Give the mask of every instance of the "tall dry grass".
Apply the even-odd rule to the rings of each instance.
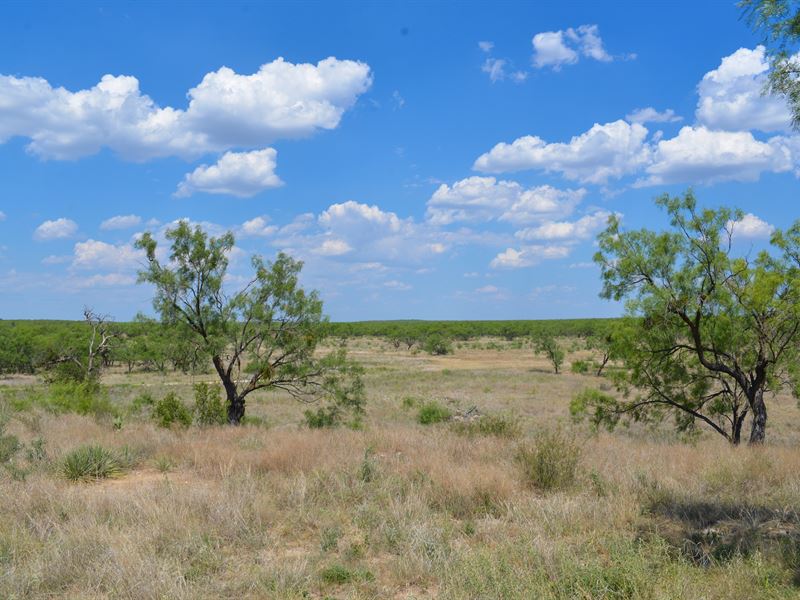
[[[642,430],[592,436],[567,424],[568,395],[585,383],[578,375],[553,376],[513,365],[500,374],[464,367],[421,374],[401,361],[395,369],[384,352],[366,353],[372,398],[365,430],[307,430],[297,426],[301,409],[276,398],[251,407],[271,419],[272,427],[218,427],[165,430],[144,419],[127,419],[121,430],[88,416],[25,413],[11,419],[8,428],[30,448],[35,438],[45,439],[45,460],[17,458],[26,478],[0,474],[0,598],[340,598],[366,599],[401,598],[485,599],[572,598],[796,598],[800,568],[800,455],[791,443],[798,428],[780,421],[778,442],[761,449],[733,448],[708,435],[690,443]],[[462,406],[478,403],[485,412],[514,415],[521,436],[481,435],[479,430],[455,430],[446,423],[423,427],[401,401],[409,394]],[[559,428],[580,448],[573,482],[551,488],[533,485],[520,457],[521,449],[560,443],[541,433]],[[66,453],[87,443],[137,456],[137,464],[118,479],[72,484],[57,469]],[[542,456],[559,456],[557,444]]]

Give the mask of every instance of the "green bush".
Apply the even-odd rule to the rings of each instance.
[[[152,417],[160,427],[170,428],[174,423],[187,428],[192,422],[192,416],[189,410],[177,397],[174,392],[170,392],[156,403],[152,412]]]
[[[424,351],[432,355],[445,355],[453,353],[453,349],[452,342],[447,338],[439,334],[432,334],[426,337],[423,347]]]
[[[105,392],[98,384],[91,382],[61,382],[50,385],[45,395],[36,399],[47,409],[56,413],[74,413],[99,417],[114,415],[116,410]]]
[[[5,431],[6,422],[0,419],[0,465],[9,462],[20,449],[21,445],[17,437],[11,434],[7,434]]]
[[[340,585],[356,581],[372,581],[375,577],[370,571],[362,569],[352,569],[340,564],[335,564],[323,569],[320,573],[320,578],[326,583],[331,584]]]
[[[334,411],[323,408],[318,408],[314,411],[307,409],[304,413],[306,424],[309,428],[316,429],[326,428],[335,426],[337,423],[337,415]]]
[[[455,433],[471,436],[477,435],[492,436],[510,438],[516,437],[521,433],[519,424],[513,418],[499,415],[483,415],[478,418],[454,422],[451,427]]]
[[[56,363],[48,367],[43,377],[47,383],[54,384],[75,384],[84,383],[86,378],[86,370],[80,365],[71,361],[65,361]]]
[[[127,459],[115,452],[98,445],[80,446],[68,453],[64,458],[62,465],[62,474],[71,481],[82,481],[115,477],[121,475],[126,467]]]
[[[433,424],[448,420],[452,416],[452,412],[447,408],[439,404],[438,402],[431,400],[422,405],[417,416],[417,420],[420,424],[427,425]]]
[[[524,476],[528,483],[539,490],[546,491],[567,489],[574,484],[576,477],[581,454],[581,449],[573,437],[561,431],[553,431],[543,432],[538,436],[533,444],[524,444],[519,447],[517,454],[517,459],[523,471]]]
[[[590,366],[590,362],[583,360],[577,360],[572,362],[571,367],[571,372],[578,374],[584,374],[589,372]]]
[[[195,394],[195,405],[194,410],[196,422],[201,426],[220,425],[227,423],[227,412],[220,395],[220,390],[218,386],[201,383],[194,386]]]
[[[155,405],[155,400],[152,395],[148,392],[143,392],[135,397],[132,402],[130,406],[130,412],[133,414],[139,414],[145,406],[149,408]]]

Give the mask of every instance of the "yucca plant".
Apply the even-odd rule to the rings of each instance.
[[[78,447],[67,454],[63,461],[62,472],[65,477],[72,481],[85,481],[116,477],[121,475],[124,470],[123,460],[114,452],[98,445],[87,445]]]

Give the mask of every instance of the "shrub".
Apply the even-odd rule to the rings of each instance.
[[[5,429],[6,422],[0,419],[0,465],[9,462],[19,450],[21,447],[20,443],[17,437],[10,434],[6,434]]]
[[[510,438],[520,435],[520,428],[518,423],[510,417],[498,415],[484,415],[474,419],[459,421],[453,423],[452,428],[456,433],[464,435],[489,435]]]
[[[423,347],[424,351],[432,355],[445,355],[453,353],[453,349],[452,342],[447,338],[439,334],[433,334],[426,337]]]
[[[85,369],[80,365],[71,361],[56,362],[48,368],[44,374],[44,378],[47,383],[54,384],[76,384],[85,382],[86,376]]]
[[[356,581],[372,581],[375,577],[370,571],[362,569],[350,569],[340,564],[335,564],[323,569],[320,573],[320,578],[326,583],[331,584],[340,585]]]
[[[565,353],[555,338],[548,334],[542,333],[533,338],[534,351],[538,354],[544,354],[553,366],[555,374],[558,374],[564,359]]]
[[[581,451],[574,438],[558,430],[550,432],[542,432],[537,438],[533,444],[524,444],[519,447],[517,454],[517,459],[521,466],[527,482],[534,487],[543,491],[566,489],[572,486],[576,478]]]
[[[572,362],[571,367],[571,372],[578,374],[584,374],[589,371],[590,365],[588,361],[581,360],[577,360]]]
[[[177,397],[173,392],[170,392],[155,404],[152,413],[153,418],[159,426],[169,428],[176,423],[184,427],[191,425],[192,420],[192,416],[189,410]]]
[[[410,396],[407,396],[402,399],[401,405],[403,409],[410,409],[416,407],[419,401],[415,398]]]
[[[227,423],[227,412],[220,395],[220,390],[218,386],[205,383],[200,383],[195,386],[195,405],[194,409],[196,422],[201,426],[220,425]]]
[[[40,399],[45,408],[53,412],[60,413],[70,412],[85,415],[90,414],[96,417],[100,417],[115,414],[115,409],[105,392],[99,385],[93,382],[63,382],[50,385],[45,396]]]
[[[125,461],[118,454],[99,445],[80,446],[68,453],[63,460],[62,472],[65,477],[72,481],[82,481],[114,477],[121,475],[125,468]]]
[[[420,424],[427,425],[433,424],[448,420],[452,416],[452,412],[447,408],[439,404],[438,402],[431,400],[422,405],[417,416],[417,420]]]
[[[308,427],[314,429],[318,429],[332,427],[336,424],[336,413],[325,408],[317,408],[315,411],[307,410],[303,413]]]
[[[147,392],[143,392],[135,397],[130,406],[130,412],[134,414],[139,414],[145,406],[149,408],[155,405],[155,400],[151,394]]]

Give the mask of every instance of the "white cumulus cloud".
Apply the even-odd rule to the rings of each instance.
[[[346,241],[339,239],[328,239],[323,241],[319,247],[315,249],[315,253],[327,256],[339,256],[351,252],[352,248]]]
[[[116,245],[93,239],[75,243],[73,254],[72,267],[79,269],[133,270],[144,263],[145,257],[143,252],[135,248],[130,244],[124,244]]]
[[[646,168],[647,177],[639,181],[637,185],[656,185],[674,183],[701,183],[708,184],[724,181],[756,181],[763,172],[786,172],[792,169],[792,149],[783,138],[777,137],[765,142],[759,141],[749,132],[712,131],[703,126],[695,127],[684,126],[675,138],[659,141],[653,156],[653,162]]]
[[[277,139],[303,137],[318,131],[337,127],[343,115],[370,86],[372,81],[370,69],[366,63],[329,57],[314,64],[294,64],[279,58],[263,65],[252,75],[239,74],[226,66],[206,74],[198,85],[187,92],[189,102],[187,108],[161,107],[141,91],[137,77],[105,75],[96,86],[74,92],[61,87],[53,87],[44,78],[0,76],[0,144],[17,135],[29,139],[28,150],[42,158],[73,159],[93,154],[106,147],[125,159],[140,160],[166,156],[193,158],[212,151],[216,152],[238,147],[263,147]]]
[[[652,107],[638,108],[624,117],[628,122],[644,124],[649,122],[658,123],[662,123],[677,122],[682,120],[681,116],[675,114],[674,109],[667,109],[661,112]]]
[[[597,232],[605,227],[611,214],[610,212],[601,210],[582,217],[575,221],[546,222],[539,226],[518,231],[515,236],[523,240],[563,240],[574,241],[583,240],[594,236]]]
[[[452,186],[442,183],[427,202],[427,219],[434,225],[446,225],[457,221],[478,222],[495,219],[521,223],[540,221],[544,219],[562,217],[570,214],[586,193],[583,189],[574,190],[570,189],[562,190],[546,185],[530,188],[525,188],[515,181],[498,180],[493,177],[474,176],[455,182]]]
[[[247,152],[227,152],[213,165],[202,165],[186,175],[175,193],[176,197],[187,197],[198,192],[213,194],[225,194],[240,197],[250,197],[266,189],[278,187],[284,184],[275,173],[277,153],[272,147],[266,149]]]
[[[775,227],[751,213],[747,213],[739,220],[727,222],[727,229],[732,232],[733,237],[739,239],[748,239],[769,238],[775,230]]]
[[[719,67],[705,74],[698,86],[699,96],[696,113],[699,123],[709,128],[735,131],[758,130],[766,132],[790,130],[791,117],[785,98],[763,94],[769,68],[763,45],[753,49],[741,48],[732,54],[723,58]]]
[[[571,250],[570,246],[560,245],[528,245],[519,249],[509,248],[499,254],[490,262],[490,266],[495,269],[511,269],[529,267],[536,265],[545,260],[558,259],[563,258],[568,256]]]
[[[614,58],[605,50],[597,25],[583,25],[579,27],[562,30],[537,33],[532,39],[534,53],[532,59],[533,65],[537,68],[549,67],[558,71],[563,65],[576,64],[581,56],[603,62],[610,62]]]
[[[267,217],[260,216],[244,222],[239,229],[241,235],[246,237],[253,236],[263,237],[272,235],[278,231],[278,226],[270,225]]]
[[[68,218],[59,218],[54,220],[47,220],[40,224],[34,232],[34,239],[41,241],[63,239],[73,237],[78,229],[78,224]]]
[[[138,226],[142,221],[141,217],[132,214],[130,215],[118,215],[105,220],[100,225],[100,229],[105,230],[120,230],[127,229]]]
[[[619,120],[611,123],[593,125],[587,132],[573,138],[567,143],[549,143],[537,136],[524,136],[510,143],[499,143],[475,161],[474,168],[480,172],[499,173],[529,169],[540,169],[547,172],[558,172],[568,179],[589,183],[604,183],[611,179],[616,179],[639,170],[650,161],[650,148],[646,141],[648,130],[641,124]]]

